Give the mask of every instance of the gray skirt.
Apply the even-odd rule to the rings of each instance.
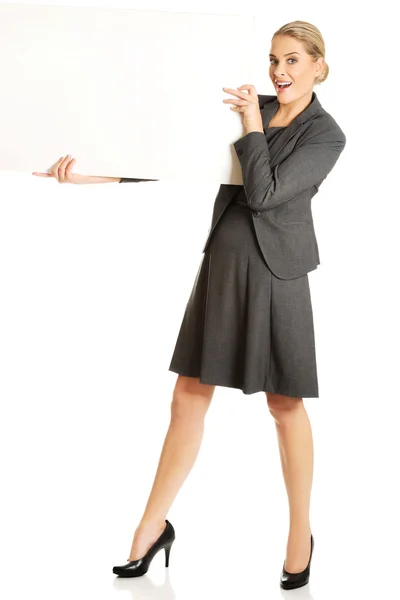
[[[203,255],[184,314],[170,364],[169,370],[185,376],[200,378],[200,383],[241,389],[244,394],[252,394],[262,391],[297,397],[318,397],[318,385],[313,317],[308,274],[289,280],[278,279],[269,269],[258,246],[251,210],[246,205],[233,201],[222,216],[213,233],[208,247]]]

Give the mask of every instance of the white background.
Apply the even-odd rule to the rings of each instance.
[[[245,397],[240,390],[217,388],[207,418],[202,447],[196,463],[167,516],[177,530],[169,570],[164,568],[164,553],[158,553],[145,577],[123,580],[112,575],[112,566],[126,563],[133,536],[148,497],[169,420],[172,391],[177,375],[167,370],[184,310],[202,255],[217,186],[150,183],[70,186],[24,174],[0,174],[0,365],[2,488],[1,532],[2,596],[10,599],[37,595],[44,599],[115,598],[122,589],[126,598],[308,598],[323,600],[372,597],[393,598],[397,592],[396,573],[400,530],[398,513],[399,401],[399,236],[398,149],[398,105],[395,87],[398,60],[389,3],[380,3],[379,10],[368,12],[363,4],[337,3],[328,10],[321,2],[247,3],[203,2],[117,2],[112,6],[229,13],[257,11],[260,53],[254,57],[267,94],[275,92],[268,78],[268,55],[272,33],[285,22],[300,18],[316,24],[325,38],[330,75],[324,84],[315,88],[322,105],[333,115],[347,136],[347,145],[335,168],[323,184],[312,208],[322,264],[310,276],[315,325],[320,398],[304,400],[312,425],[316,452],[311,517],[315,543],[310,585],[296,592],[280,592],[279,578],[287,543],[288,512],[274,425],[263,393]],[[246,40],[232,40],[232,61]]]
[[[119,10],[105,8],[38,6],[0,4],[0,56],[4,57],[2,72],[4,84],[0,100],[0,165],[3,170],[45,172],[65,150],[77,157],[76,170],[89,174],[193,182],[204,180],[216,183],[243,184],[240,164],[232,145],[244,132],[240,115],[227,112],[221,98],[229,96],[222,87],[236,88],[247,77],[254,81],[255,16],[177,13],[165,11]],[[248,42],[233,62],[228,42],[241,36]]]

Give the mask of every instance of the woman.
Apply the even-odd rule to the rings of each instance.
[[[318,250],[312,224],[311,199],[336,162],[346,143],[345,135],[335,121],[320,105],[312,86],[323,82],[328,75],[323,38],[318,29],[305,21],[295,21],[281,27],[272,38],[269,75],[277,96],[257,96],[254,86],[245,85],[235,90],[223,88],[236,98],[223,99],[231,109],[242,114],[246,135],[234,144],[243,171],[243,186],[221,186],[214,207],[213,219],[202,259],[184,315],[169,369],[178,373],[171,406],[171,419],[151,492],[141,520],[135,531],[128,564],[112,568],[115,574],[131,577],[144,575],[158,550],[165,549],[167,567],[175,532],[166,515],[195,461],[201,444],[205,417],[217,385],[237,388],[248,394],[263,391],[276,426],[282,469],[288,497],[290,521],[287,549],[280,580],[281,588],[291,589],[308,584],[314,541],[311,531],[309,514],[313,469],[313,443],[310,423],[303,402],[303,397],[319,397],[311,300],[307,273],[319,264]],[[50,174],[62,182],[84,183],[112,181],[128,182],[144,180],[80,176],[72,173],[73,160],[68,156],[56,162]]]

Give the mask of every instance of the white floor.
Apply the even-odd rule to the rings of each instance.
[[[327,403],[317,399],[304,400],[314,429],[315,465],[312,503],[312,522],[315,544],[309,585],[294,591],[279,590],[279,578],[286,546],[288,521],[287,500],[280,469],[274,426],[262,395],[245,397],[239,391],[217,388],[207,417],[202,446],[197,461],[167,516],[174,526],[177,535],[171,550],[169,569],[164,566],[164,551],[158,553],[144,577],[128,579],[115,576],[111,567],[126,563],[134,531],[150,489],[169,416],[168,389],[176,377],[170,373],[153,388],[160,400],[154,401],[154,394],[142,392],[143,414],[127,400],[116,402],[114,408],[98,405],[96,414],[65,400],[63,407],[26,406],[23,412],[14,407],[14,426],[19,422],[26,436],[22,450],[16,446],[3,456],[3,492],[0,596],[9,600],[36,595],[42,599],[116,599],[122,590],[126,598],[166,599],[275,598],[286,597],[318,600],[357,599],[398,592],[392,578],[397,567],[399,530],[395,456],[388,451],[392,438],[379,437],[379,443],[370,438],[374,416],[365,410],[363,423],[359,422],[356,444],[351,436],[352,422],[341,419],[340,411],[330,411]],[[160,412],[154,419],[156,401]]]
[[[164,551],[157,554],[146,576],[126,580],[112,574],[112,566],[126,563],[134,532],[146,504],[169,422],[171,397],[176,375],[167,370],[183,313],[201,258],[201,248],[209,222],[213,195],[186,198],[188,191],[170,186],[174,204],[165,198],[151,199],[149,188],[110,185],[73,187],[36,185],[37,198],[13,176],[1,196],[0,241],[0,444],[1,469],[0,522],[0,599],[95,600],[126,598],[197,600],[246,599],[307,598],[318,600],[399,599],[397,576],[400,546],[398,294],[394,293],[398,270],[398,250],[388,251],[386,243],[398,242],[398,219],[382,218],[381,239],[375,238],[377,210],[363,211],[375,224],[370,228],[360,224],[357,204],[347,232],[343,220],[339,234],[324,217],[324,267],[310,275],[315,322],[320,398],[303,400],[312,423],[315,455],[311,516],[315,545],[309,586],[293,591],[280,591],[279,578],[285,555],[288,531],[288,504],[280,464],[275,427],[263,393],[245,397],[238,389],[217,388],[206,418],[204,437],[197,460],[167,515],[177,531],[168,569],[164,568]],[[157,243],[149,244],[147,223]],[[204,207],[203,223],[194,207]],[[349,243],[356,254],[349,263]],[[352,241],[356,222],[358,238]],[[178,223],[188,217],[188,227]],[[346,211],[354,205],[346,200]]]

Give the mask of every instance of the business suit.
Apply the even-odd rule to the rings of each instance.
[[[321,184],[335,164],[346,143],[345,135],[333,118],[322,107],[314,91],[310,105],[291,122],[279,139],[279,143],[272,154],[262,132],[250,132],[233,144],[242,168],[243,182],[248,204],[252,211],[257,238],[266,263],[275,275],[283,279],[296,278],[316,268],[320,262],[311,209],[311,199],[319,190]],[[216,225],[233,198],[243,186],[222,184],[215,200],[210,230],[203,251],[207,248]],[[263,125],[265,129],[280,105],[275,95],[258,95]]]
[[[319,397],[312,306],[307,272],[317,267],[319,259],[311,212],[311,199],[335,163],[345,144],[345,136],[331,116],[326,113],[313,92],[311,104],[286,127],[266,128],[279,105],[276,96],[258,96],[265,133],[252,132],[233,143],[243,170],[243,185],[221,185],[214,203],[212,222],[203,251],[203,256],[183,317],[169,369],[183,375],[200,378],[200,382],[238,388],[246,395],[264,391],[295,397]]]
[[[214,203],[211,226],[202,252],[206,251],[215,228],[231,201],[244,186],[248,204],[252,211],[257,238],[266,263],[275,275],[283,279],[296,278],[317,268],[320,261],[311,208],[311,200],[318,193],[320,185],[333,168],[346,144],[345,134],[330,114],[323,109],[314,91],[311,103],[291,123],[279,139],[279,144],[272,153],[266,143],[264,134],[260,132],[250,132],[233,144],[242,168],[243,185],[221,184]],[[275,95],[259,95],[258,100],[265,129],[280,105]],[[151,180],[123,178],[122,182],[135,182]]]

